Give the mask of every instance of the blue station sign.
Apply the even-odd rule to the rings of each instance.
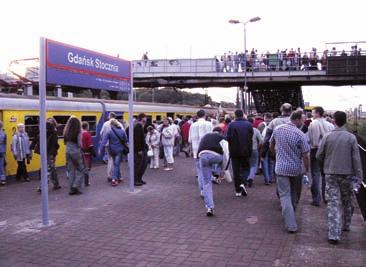
[[[46,38],[46,81],[47,83],[64,85],[97,89],[130,92],[131,88],[131,62],[96,52],[58,42]]]

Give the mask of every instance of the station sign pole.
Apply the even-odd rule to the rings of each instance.
[[[41,167],[41,179],[42,213],[42,220],[43,226],[49,226],[48,201],[48,188],[47,165],[47,150],[46,119],[46,79],[47,81],[46,72],[46,42],[45,38],[41,37],[40,40],[40,58],[39,81],[39,107],[40,111],[39,124],[39,139],[40,145]]]
[[[131,65],[130,64],[131,73],[130,77],[131,77],[130,85],[130,89],[128,97],[128,112],[129,116],[128,120],[129,124],[129,153],[128,157],[129,171],[129,186],[130,192],[134,192],[134,123],[133,118],[134,120],[133,113],[133,97],[134,93],[133,84],[133,73]]]

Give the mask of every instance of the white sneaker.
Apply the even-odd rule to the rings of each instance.
[[[242,184],[240,185],[241,189],[241,195],[243,196],[247,196],[248,194],[246,189],[244,185],[245,184]]]
[[[235,193],[236,198],[237,197],[241,197],[242,195],[242,193]]]

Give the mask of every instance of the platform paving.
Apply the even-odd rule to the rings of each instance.
[[[66,176],[60,171],[62,189],[56,192],[49,191],[49,202],[51,227],[41,228],[41,196],[35,190],[39,183],[34,179],[29,183],[11,182],[5,187],[0,187],[0,266],[164,266],[362,266],[366,266],[366,228],[357,207],[350,233],[344,233],[341,243],[337,246],[327,244],[327,230],[325,218],[325,206],[317,207],[310,206],[310,188],[303,188],[302,198],[296,214],[300,231],[296,234],[288,234],[285,230],[275,191],[275,185],[265,186],[262,177],[258,176],[253,188],[248,189],[249,197],[235,198],[233,184],[214,185],[214,196],[216,207],[214,217],[206,217],[203,202],[199,195],[195,178],[193,159],[180,157],[177,161],[175,170],[171,172],[160,170],[147,170],[145,177],[147,185],[138,188],[131,194],[126,183],[114,188],[107,184],[105,176],[106,165],[99,165],[93,168],[91,178],[92,185],[84,190],[82,196],[68,196]],[[123,175],[127,178],[126,164],[123,165]]]

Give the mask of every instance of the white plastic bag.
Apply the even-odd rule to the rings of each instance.
[[[151,149],[150,148],[147,152],[147,156],[149,157],[153,157],[153,150]]]
[[[223,178],[229,183],[231,183],[233,180],[231,174],[229,170],[224,170],[223,173]]]

